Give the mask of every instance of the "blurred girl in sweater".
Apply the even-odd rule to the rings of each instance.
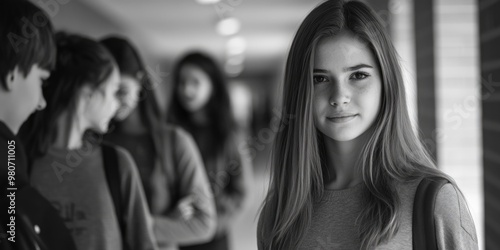
[[[182,247],[187,250],[200,249],[229,249],[229,232],[231,223],[242,210],[249,193],[249,185],[251,170],[248,161],[242,157],[238,150],[239,133],[233,115],[225,79],[223,74],[213,59],[202,53],[194,52],[186,55],[174,66],[173,77],[174,84],[172,102],[168,113],[169,120],[179,125],[192,134],[201,152],[214,195],[217,212],[217,231],[215,237],[206,244]]]
[[[155,88],[137,51],[130,42],[123,38],[117,37],[109,37],[100,42],[107,47],[117,62],[120,72],[120,84],[118,94],[120,106],[112,124],[112,130],[104,139],[123,147],[130,151],[138,167],[154,223],[155,233],[160,249],[176,249],[179,244],[193,244],[207,241],[214,235],[216,218],[213,197],[200,154],[191,136],[179,127],[171,125],[164,125],[159,111],[154,92]]]

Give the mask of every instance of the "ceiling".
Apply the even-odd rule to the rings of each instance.
[[[223,62],[228,59],[227,44],[230,37],[219,35],[215,28],[217,22],[226,17],[234,17],[240,20],[241,28],[235,36],[243,37],[246,42],[246,49],[244,53],[244,72],[261,73],[272,70],[276,71],[276,67],[281,67],[294,34],[303,19],[320,1],[316,0],[223,0],[217,4],[207,5],[202,5],[193,0],[86,0],[85,4],[124,27],[127,31],[127,35],[133,37],[134,42],[137,42],[145,56],[157,60],[170,62],[176,59],[188,50],[195,49],[207,51]]]

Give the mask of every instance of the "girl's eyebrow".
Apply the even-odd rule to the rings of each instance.
[[[328,73],[329,71],[328,70],[320,69],[313,69],[313,73]]]
[[[372,66],[365,64],[359,64],[351,67],[347,67],[343,69],[345,73],[346,72],[349,71],[353,71],[363,68],[373,68]]]
[[[353,71],[363,68],[373,68],[372,66],[365,64],[360,64],[353,66],[344,68],[343,70],[344,72]],[[313,73],[329,73],[329,70],[321,69],[313,69]]]

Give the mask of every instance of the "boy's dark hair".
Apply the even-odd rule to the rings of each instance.
[[[49,18],[44,11],[32,3],[26,0],[0,0],[0,84],[5,88],[5,82],[8,72],[13,71],[17,65],[21,73],[25,76],[29,73],[33,65],[37,63],[40,68],[50,70],[54,67],[56,54],[56,50],[53,35],[53,28]]]

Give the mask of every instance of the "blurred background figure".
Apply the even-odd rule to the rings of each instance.
[[[209,241],[215,232],[216,215],[214,203],[209,183],[200,154],[191,136],[178,127],[164,125],[160,113],[149,78],[142,62],[141,58],[136,50],[126,39],[118,37],[109,37],[100,41],[111,53],[115,59],[120,71],[120,85],[118,93],[120,104],[112,125],[112,130],[104,139],[123,147],[131,153],[137,165],[150,210],[153,216],[156,236],[160,249],[177,249],[178,244],[185,244]]]
[[[173,72],[173,95],[168,120],[182,127],[192,134],[200,150],[213,192],[217,211],[217,228],[215,236],[210,242],[204,244],[182,247],[182,249],[215,249],[219,250],[230,249],[228,233],[236,215],[241,212],[244,202],[248,196],[251,178],[251,171],[248,160],[244,159],[238,150],[239,142],[237,125],[233,116],[229,95],[227,90],[225,77],[215,61],[206,55],[198,52],[192,52],[183,57],[175,66]]]
[[[247,133],[240,151],[253,161],[254,178],[250,205],[232,226],[231,245],[238,250],[256,249],[256,220],[259,207],[267,187],[268,176],[266,166],[277,122],[281,119],[293,119],[293,117],[281,117],[277,93],[283,77],[284,61],[294,34],[302,20],[321,0],[285,0],[194,0],[180,1],[86,0],[52,1],[32,0],[51,15],[56,29],[66,29],[98,38],[111,34],[120,34],[129,38],[142,53],[162,114],[168,109],[174,84],[171,80],[175,61],[188,51],[201,50],[211,54],[228,77],[227,85],[236,121]],[[483,250],[500,248],[500,185],[500,119],[497,113],[500,103],[500,50],[498,46],[500,39],[500,1],[492,0],[366,0],[376,11],[389,31],[401,59],[408,91],[408,102],[414,125],[418,125],[422,139],[431,152],[439,168],[454,178],[466,197],[475,222],[480,246]]]
[[[153,231],[153,226],[138,172],[135,164],[126,150],[109,145],[101,145],[102,135],[108,131],[108,126],[119,106],[116,96],[120,81],[118,68],[112,56],[105,47],[94,40],[83,36],[60,32],[55,35],[57,51],[55,68],[43,86],[43,93],[48,103],[44,110],[33,114],[21,128],[20,132],[31,163],[31,183],[59,212],[74,239],[78,249],[137,249],[148,250],[157,249]],[[110,168],[118,169],[111,177]],[[115,191],[110,180],[115,180]],[[114,201],[118,194],[120,203]],[[113,157],[108,154],[112,150]],[[112,157],[112,162],[106,160]]]

